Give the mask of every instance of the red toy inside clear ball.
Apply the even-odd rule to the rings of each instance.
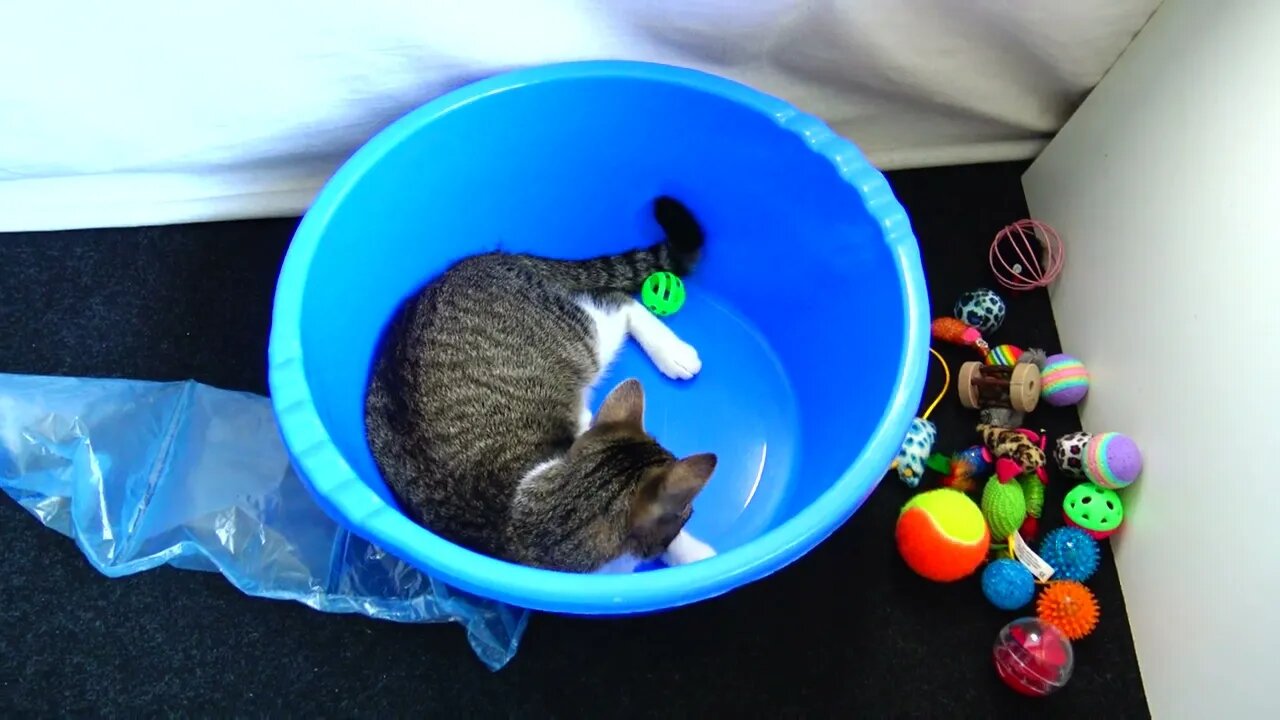
[[[1041,622],[1036,618],[1029,617],[1015,620],[1004,627],[998,635],[993,650],[995,666],[1000,677],[1009,687],[1022,694],[1034,697],[1046,696],[1062,688],[1070,679],[1074,666],[1073,650],[1070,641],[1052,626]]]

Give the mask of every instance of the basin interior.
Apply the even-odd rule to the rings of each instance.
[[[677,454],[712,451],[721,458],[717,472],[696,504],[691,528],[724,551],[762,534],[810,504],[849,468],[886,412],[900,373],[906,324],[903,280],[883,236],[854,187],[843,179],[830,159],[813,151],[801,137],[754,109],[692,87],[649,79],[583,77],[527,84],[459,104],[432,117],[410,116],[411,130],[347,189],[324,226],[304,288],[300,335],[307,379],[320,420],[349,464],[381,497],[392,500],[369,454],[363,431],[363,398],[377,341],[398,304],[455,260],[494,249],[580,259],[650,244],[662,236],[651,216],[651,201],[662,193],[680,198],[695,212],[708,234],[704,261],[687,281],[689,300],[668,323],[701,353],[703,373],[688,383],[662,378],[630,342],[594,398],[625,377],[640,377],[646,390],[648,429]]]

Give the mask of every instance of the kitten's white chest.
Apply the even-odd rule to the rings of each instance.
[[[627,338],[629,330],[627,313],[625,307],[610,309],[598,306],[588,298],[580,298],[578,304],[592,320],[595,326],[596,344],[596,352],[600,370],[595,380],[599,380],[618,354]]]
[[[701,361],[695,349],[679,338],[664,323],[633,299],[614,308],[601,307],[585,296],[576,301],[592,320],[595,330],[596,348],[599,370],[583,393],[583,403],[579,419],[579,433],[585,432],[591,425],[590,390],[597,384],[617,355],[628,336],[634,337],[659,370],[670,379],[690,379],[701,370]]]

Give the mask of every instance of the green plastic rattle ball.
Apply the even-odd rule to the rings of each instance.
[[[1063,504],[1064,516],[1069,524],[1082,528],[1096,539],[1102,539],[1111,535],[1121,526],[1124,516],[1123,506],[1119,495],[1113,490],[1099,487],[1090,482],[1078,485],[1066,494]]]
[[[641,299],[646,308],[658,316],[668,316],[678,311],[684,304],[686,297],[686,292],[682,281],[676,274],[666,271],[659,271],[648,276],[642,284],[641,293]]]

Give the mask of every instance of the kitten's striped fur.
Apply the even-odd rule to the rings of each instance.
[[[658,269],[686,275],[699,260],[703,231],[688,210],[675,199],[658,198],[653,211],[667,238],[653,247],[584,261],[568,261],[494,252],[461,260],[404,304],[389,327],[374,368],[366,401],[366,427],[371,450],[384,477],[409,516],[442,536],[483,553],[538,567],[586,572],[622,557],[650,558],[681,547],[681,562],[709,554],[690,537],[672,545],[691,513],[690,504],[714,471],[715,455],[704,454],[678,460],[642,429],[643,393],[637,381],[623,382],[607,396],[594,420],[584,410],[588,394],[627,335],[633,336],[667,376],[688,379],[701,370],[698,354],[633,299],[643,280]]]

